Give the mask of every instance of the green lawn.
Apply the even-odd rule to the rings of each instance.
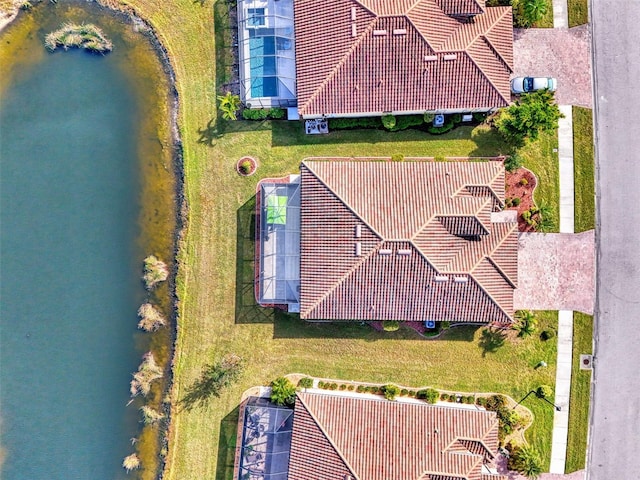
[[[297,371],[319,376],[375,382],[393,382],[410,386],[430,385],[460,391],[495,391],[509,394],[518,400],[541,384],[553,385],[555,377],[556,341],[543,342],[536,336],[523,340],[509,341],[492,353],[500,338],[483,336],[481,329],[467,328],[453,329],[442,340],[426,341],[407,329],[385,334],[357,325],[311,325],[288,315],[257,307],[253,298],[253,251],[255,187],[260,178],[297,173],[300,160],[308,156],[389,156],[397,152],[409,156],[445,156],[494,155],[507,152],[501,138],[487,127],[462,127],[438,138],[418,131],[390,133],[375,130],[333,132],[327,136],[308,137],[297,122],[219,122],[215,102],[216,95],[226,90],[232,64],[227,5],[220,1],[214,5],[190,0],[123,0],[151,22],[170,56],[177,78],[176,86],[180,99],[179,124],[183,143],[185,194],[188,204],[188,220],[179,243],[177,288],[179,317],[174,364],[174,382],[171,396],[174,406],[198,377],[204,364],[232,351],[247,359],[247,369],[240,382],[202,409],[189,411],[173,408],[165,479],[231,478],[239,396],[249,386],[266,383],[280,375]],[[555,208],[558,204],[557,157],[543,157],[556,142],[552,135],[527,148],[527,164],[542,180],[540,191]],[[527,436],[549,463],[553,408],[531,396],[525,402],[537,417]],[[235,171],[235,163],[242,155],[252,155],[260,162],[256,175],[242,178]],[[541,314],[541,325],[555,326],[558,317],[554,312]],[[533,367],[542,359],[550,366],[535,371]]]
[[[570,473],[585,468],[589,414],[591,372],[586,370],[580,370],[579,359],[580,354],[592,354],[593,317],[579,312],[574,313],[572,372],[570,406],[567,453],[565,469],[565,473]]]
[[[558,136],[556,131],[541,134],[538,140],[523,147],[518,152],[524,159],[523,166],[533,171],[536,175],[539,182],[534,192],[534,199],[536,203],[545,202],[552,207],[552,215],[553,225],[550,231],[556,232],[559,231],[559,171],[558,167],[559,159],[557,150],[558,148]]]
[[[568,0],[568,13],[569,27],[572,27],[589,23],[588,22],[588,0]]]
[[[581,232],[595,228],[595,173],[592,114],[592,109],[573,106],[574,162],[575,204],[575,232]]]

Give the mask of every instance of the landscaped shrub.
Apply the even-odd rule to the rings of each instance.
[[[449,399],[449,394],[445,393],[442,393],[440,396],[440,400],[444,401],[448,401]]]
[[[425,112],[423,116],[423,122],[426,123],[432,123],[435,118],[435,114],[433,113]]]
[[[443,162],[447,161],[446,158],[446,157],[439,155],[441,156],[435,156],[434,159],[435,162]]]
[[[458,124],[462,122],[462,114],[460,113],[454,113],[451,118],[454,123],[454,124]]]
[[[492,411],[496,411],[501,408],[506,406],[507,402],[506,396],[501,395],[497,394],[491,396],[486,399],[486,405],[487,409]]]
[[[448,321],[441,321],[443,322],[438,322],[438,324],[440,328],[441,331],[448,330],[450,327],[450,322]]]
[[[268,112],[269,117],[272,119],[282,119],[284,118],[286,114],[286,110],[282,108],[270,108]]]
[[[356,389],[357,392],[360,393],[364,393],[366,391],[366,387],[362,385],[358,385]]]
[[[415,390],[409,390],[408,396],[409,395],[411,397],[416,397],[417,393]]]
[[[343,129],[364,128],[378,128],[382,127],[381,117],[363,117],[361,118],[333,118],[329,119],[328,124],[329,128],[333,130]]]
[[[484,397],[480,397],[476,399],[476,404],[479,406],[485,406],[486,404],[486,398]]]
[[[401,389],[400,394],[402,396],[407,396],[408,394],[408,390],[406,389]]]
[[[383,115],[381,121],[382,119],[382,125],[388,130],[389,130],[393,129],[396,125],[396,117],[392,115]]]
[[[388,130],[393,131],[398,131],[405,130],[412,127],[418,127],[424,124],[424,117],[421,115],[404,115],[396,118],[396,125]]]
[[[523,177],[520,181],[519,180],[520,185],[524,186],[528,185],[528,181],[527,179]]]
[[[344,390],[348,387],[344,384],[340,384],[339,386],[339,390]]]
[[[391,160],[395,162],[400,162],[404,161],[404,155],[402,154],[394,154],[391,156]]]
[[[350,383],[347,387],[347,388],[349,391],[353,391],[355,388],[355,386],[351,384]]]
[[[516,207],[520,205],[521,201],[521,198],[517,197],[514,197],[512,200],[512,205]]]
[[[245,175],[251,173],[252,167],[253,166],[252,162],[248,160],[243,160],[245,161],[242,161],[239,168]]]
[[[462,397],[461,396],[457,394],[451,394],[449,400],[451,402],[458,403],[458,399]]]
[[[417,392],[417,398],[422,399],[429,403],[433,404],[436,403],[440,396],[439,392],[434,389],[428,388],[426,389],[422,389]]]
[[[481,123],[485,121],[487,117],[487,114],[485,113],[475,112],[471,115],[473,116],[473,120]]]
[[[475,400],[473,395],[469,395],[469,396],[464,397],[464,403],[469,404],[474,404],[474,400]]]
[[[388,320],[383,322],[383,327],[384,331],[390,332],[397,331],[399,328],[399,322],[397,321],[392,320]]]
[[[509,172],[514,172],[523,165],[524,160],[521,156],[517,154],[513,154],[505,158],[504,163],[505,169]]]
[[[540,335],[541,340],[546,341],[551,339],[555,337],[555,331],[553,330],[544,330]]]
[[[506,398],[502,395],[493,395],[487,399],[485,409],[496,412],[499,422],[499,428],[498,435],[500,442],[504,441],[505,437],[521,426],[522,419],[516,411],[508,407]]]
[[[443,126],[437,127],[430,125],[427,129],[428,132],[435,135],[439,134],[443,134],[453,129],[455,125],[451,117],[447,117]]]
[[[318,384],[318,388],[323,389],[327,388],[326,387],[326,386],[325,382],[321,381],[319,381]]]
[[[536,396],[540,398],[544,398],[549,399],[553,397],[553,388],[547,385],[542,385],[537,388],[536,392]]]
[[[400,389],[397,385],[389,384],[382,387],[383,393],[386,399],[389,400],[393,400],[399,395],[401,390]]]
[[[330,389],[332,390],[336,390],[338,387],[337,383],[331,383],[330,385]]]
[[[287,377],[277,377],[271,384],[271,395],[270,400],[277,405],[283,406],[285,405],[289,407],[293,406],[296,400],[296,387]]]
[[[312,378],[308,377],[304,377],[300,379],[298,383],[298,387],[303,388],[312,388],[314,382]]]
[[[513,199],[510,197],[509,197],[505,199],[505,207],[508,208],[512,207],[513,205]]]
[[[286,113],[284,109],[280,108],[258,109],[247,109],[249,108],[243,110],[242,115],[244,119],[249,120],[281,119],[285,117]]]

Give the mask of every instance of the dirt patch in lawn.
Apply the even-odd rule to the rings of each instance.
[[[528,232],[535,231],[533,226],[527,224],[522,216],[523,212],[529,210],[536,205],[532,196],[537,185],[537,178],[531,171],[522,167],[513,172],[506,172],[506,199],[507,209],[513,210],[517,210],[518,216],[518,227],[520,232]],[[519,199],[519,204],[515,205],[518,201],[514,199]]]

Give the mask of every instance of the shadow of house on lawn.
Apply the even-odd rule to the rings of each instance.
[[[218,447],[216,480],[227,480],[233,478],[236,445],[237,441],[238,424],[240,407],[238,405],[221,420]]]
[[[264,308],[257,304],[255,296],[255,257],[256,235],[256,196],[254,195],[237,210],[236,280],[235,322],[239,324],[256,323],[274,323],[274,309]]]

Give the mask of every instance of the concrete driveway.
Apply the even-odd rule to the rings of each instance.
[[[514,294],[514,306],[516,310],[575,310],[593,315],[595,296],[595,245],[594,230],[579,234],[549,233],[521,233],[519,237],[518,260],[518,287]]]
[[[558,78],[558,86],[556,94],[556,100],[559,105],[578,105],[588,107],[592,107],[591,61],[590,33],[586,25],[567,29],[514,29],[514,72],[513,77],[522,76],[549,76]]]

